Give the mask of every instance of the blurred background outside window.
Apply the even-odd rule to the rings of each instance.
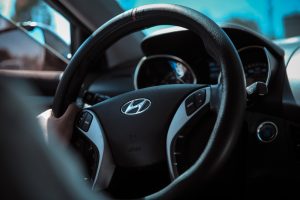
[[[261,33],[265,36],[272,39],[284,38],[296,36],[300,36],[300,0],[162,0],[116,0],[124,10],[127,10],[139,6],[152,3],[169,3],[183,5],[192,8],[201,12],[220,24],[228,23],[237,24],[244,26]],[[146,35],[159,28],[153,28],[145,31]]]

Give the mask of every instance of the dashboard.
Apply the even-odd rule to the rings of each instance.
[[[144,51],[147,55],[142,58],[135,69],[134,78],[134,84],[136,89],[140,89],[145,87],[164,84],[184,84],[182,83],[214,84],[220,82],[222,78],[220,68],[220,64],[215,61],[205,50],[205,46],[203,42],[196,38],[194,34],[187,30],[179,28],[177,30],[171,29],[169,32],[167,31],[150,36],[143,41],[142,46]],[[265,43],[254,43],[242,44],[237,47],[237,51],[241,59],[246,80],[246,85],[249,86],[256,82],[262,82],[268,85],[274,70],[276,60]],[[164,43],[160,43],[160,41],[164,41]],[[165,60],[164,63],[160,61]]]
[[[141,59],[135,69],[134,78],[134,85],[135,89],[140,89],[148,87],[166,84],[190,84],[201,83],[201,78],[198,83],[196,74],[193,67],[190,66],[187,61],[185,61],[182,59],[172,55],[162,54],[160,55],[153,55],[146,57],[146,56]],[[274,59],[270,53],[265,47],[261,46],[247,46],[238,50],[239,55],[242,63],[246,80],[246,86],[250,86],[252,84],[256,82],[262,82],[268,85],[271,73],[273,67],[272,63],[271,63]],[[210,81],[214,83],[220,81],[221,77],[220,67],[215,61],[211,61],[207,67],[210,71]],[[215,79],[218,77],[218,80]],[[217,71],[219,74],[217,75]]]
[[[141,43],[141,48],[144,55],[136,60],[132,61],[115,66],[109,71],[97,77],[89,88],[84,88],[90,92],[112,97],[125,92],[152,86],[166,84],[181,84],[185,83],[192,84],[216,84],[222,80],[220,65],[206,50],[204,42],[190,31],[182,28],[177,28],[164,29],[146,37]],[[244,71],[247,86],[257,82],[264,82],[270,90],[270,85],[277,71],[278,64],[283,61],[284,51],[277,45],[258,34],[242,27],[230,25],[226,25],[223,29],[231,39],[241,59]]]
[[[206,50],[204,42],[200,39],[192,32],[183,28],[175,27],[156,32],[144,38],[141,44],[141,49],[145,55],[127,64],[123,64],[114,67],[108,72],[96,78],[89,88],[86,88],[89,92],[109,96],[111,97],[126,92],[147,87],[166,84],[216,84],[222,80],[222,74],[220,65]],[[270,83],[276,74],[278,65],[283,58],[284,52],[280,47],[256,33],[238,26],[227,25],[222,28],[231,39],[240,57],[243,67],[247,86],[259,82],[265,83],[270,90]]]

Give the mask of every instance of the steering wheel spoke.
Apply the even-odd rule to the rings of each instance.
[[[98,156],[92,161],[96,168],[91,178],[92,182],[92,189],[97,191],[105,189],[109,186],[112,176],[114,172],[115,166],[112,156],[111,151],[103,131],[102,125],[93,112],[89,110],[83,110],[77,123],[76,128],[85,137],[89,140],[96,149],[95,150]]]
[[[212,91],[211,87],[206,87],[195,91],[186,97],[182,102],[178,108],[170,124],[167,135],[166,145],[168,164],[170,175],[173,181],[178,175],[176,157],[176,153],[174,149],[174,142],[177,137],[183,137],[180,134],[183,128],[196,116],[200,117],[204,115],[211,110],[211,97]]]

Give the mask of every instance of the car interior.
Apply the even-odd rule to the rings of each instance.
[[[77,0],[18,0],[12,1],[4,0],[0,5],[0,109],[2,113],[0,125],[1,161],[1,192],[4,199],[211,199],[220,198],[243,199],[263,198],[270,199],[297,199],[300,183],[300,32],[298,25],[300,20],[300,3],[296,0],[287,5],[282,1],[237,1],[233,0],[222,3],[198,1],[117,0],[113,1],[91,0],[84,2]],[[60,119],[73,102],[80,109],[72,128],[72,137],[66,146],[53,132],[53,141],[47,141],[43,136],[43,128],[35,117],[51,108],[53,117]],[[263,14],[272,18],[255,18],[260,8]],[[232,8],[246,8],[243,12],[232,13]],[[247,9],[253,13],[252,19]],[[279,16],[283,17],[279,24]]]

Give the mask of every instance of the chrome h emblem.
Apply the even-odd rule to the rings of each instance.
[[[144,112],[150,107],[151,103],[151,101],[147,99],[143,98],[138,98],[140,99],[135,99],[128,102],[124,104],[121,108],[121,112],[127,115],[136,115]]]

